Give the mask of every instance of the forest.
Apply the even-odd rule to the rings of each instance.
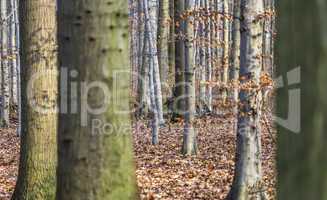
[[[327,135],[327,89],[327,0],[283,0],[83,0],[0,0],[0,200],[185,200],[327,200]]]

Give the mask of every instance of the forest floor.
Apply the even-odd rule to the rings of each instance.
[[[157,146],[151,146],[151,140],[150,131],[145,122],[135,122],[133,128],[134,146],[136,161],[136,172],[140,195],[142,200],[166,199],[183,200],[221,200],[225,198],[230,188],[232,182],[234,170],[235,136],[233,133],[234,122],[233,118],[227,117],[207,117],[196,120],[196,128],[198,135],[199,154],[197,156],[185,158],[180,153],[183,127],[182,123],[169,124],[161,129],[160,138],[160,144]],[[0,200],[5,200],[9,199],[13,191],[17,175],[19,152],[19,140],[16,136],[16,126],[14,125],[7,129],[0,129]],[[275,186],[276,182],[275,161],[275,154],[276,150],[273,136],[271,133],[272,127],[267,128],[264,122],[263,135],[262,139],[263,151],[263,168],[264,180],[263,185],[268,195],[269,199],[275,199]]]

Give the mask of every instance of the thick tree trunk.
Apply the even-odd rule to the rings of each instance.
[[[240,89],[240,104],[238,117],[236,157],[236,165],[233,185],[230,193],[229,198],[233,200],[237,200],[264,199],[264,194],[261,190],[262,173],[261,164],[261,128],[260,123],[262,104],[262,93],[260,87],[260,80],[262,68],[262,43],[263,25],[262,18],[259,17],[263,12],[263,0],[242,0],[241,3],[242,16],[243,20],[242,22],[241,45],[241,70],[242,84],[248,84],[251,86]]]
[[[129,76],[130,69],[128,47],[128,1],[115,0],[110,2],[103,0],[98,1],[60,0],[58,3],[59,21],[59,60],[63,71],[66,66],[73,76],[68,76],[69,81],[76,81],[82,85],[81,98],[67,98],[61,93],[61,101],[67,100],[68,109],[61,107],[59,126],[59,154],[57,200],[64,200],[78,199],[82,200],[91,199],[95,200],[114,199],[135,199],[135,184],[129,114]],[[81,105],[79,114],[65,112],[73,110],[75,105]],[[61,90],[68,89],[61,84]],[[74,91],[68,88],[69,93]]]
[[[327,82],[327,34],[327,5],[326,1],[322,0],[307,1],[303,0],[291,0],[287,1],[277,1],[278,20],[277,24],[279,32],[276,42],[276,57],[277,75],[284,78],[284,87],[278,90],[277,104],[278,141],[278,199],[297,200],[317,199],[322,200],[327,200],[327,153],[327,136],[326,132],[327,128],[327,92],[326,88]]]
[[[15,191],[12,199],[16,200],[33,199],[38,200],[51,199],[55,199],[57,155],[57,114],[58,74],[57,65],[56,14],[56,1],[52,0],[34,0],[32,1],[21,1],[20,3],[21,51],[22,64],[24,67],[22,71],[22,81],[21,85],[22,91],[22,127],[21,148],[19,174]]]

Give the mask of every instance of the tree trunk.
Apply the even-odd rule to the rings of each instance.
[[[160,71],[160,78],[162,85],[162,89],[163,101],[166,102],[169,95],[170,89],[168,80],[168,70],[169,72],[168,60],[169,40],[168,42],[170,30],[169,17],[169,0],[159,0],[159,13],[158,40],[158,56]]]
[[[198,33],[199,39],[198,41],[199,45],[199,54],[200,80],[199,97],[200,103],[199,101],[200,110],[200,114],[204,114],[207,109],[206,89],[206,43],[205,41],[206,21],[200,17],[199,20],[199,35]],[[204,0],[200,0],[200,7],[203,8],[205,7],[205,3]],[[200,15],[204,15],[203,11],[202,13],[201,11]]]
[[[109,1],[101,0],[97,1],[61,0],[58,2],[59,24],[59,59],[62,71],[68,68],[71,75],[67,77],[69,81],[81,84],[81,98],[68,98],[62,93],[60,97],[61,101],[67,100],[68,108],[61,107],[59,126],[59,152],[57,200],[67,200],[76,199],[83,200],[90,199],[94,200],[115,199],[135,199],[135,183],[129,113],[129,81],[130,71],[128,47],[128,2],[119,0]],[[77,105],[81,106],[78,114],[70,112]],[[61,90],[67,89],[70,93],[74,91],[61,84]]]
[[[246,88],[244,86],[240,91],[240,103],[237,126],[236,166],[233,185],[229,197],[230,199],[237,200],[264,199],[264,194],[261,190],[262,173],[261,164],[261,128],[260,123],[262,104],[262,93],[260,87],[260,81],[262,66],[262,43],[263,25],[262,18],[259,17],[263,12],[263,0],[242,0],[241,3],[242,20],[241,47],[241,70],[242,84],[249,84],[250,86]]]
[[[149,84],[149,79],[148,75],[149,71],[148,54],[149,47],[148,46],[148,41],[145,28],[144,19],[144,8],[143,1],[145,0],[138,0],[138,18],[139,22],[138,25],[139,39],[138,58],[139,56],[138,63],[138,76],[137,99],[137,106],[136,115],[138,119],[147,116],[149,109],[150,105]]]
[[[240,28],[241,4],[241,0],[234,0],[234,7],[233,11],[234,15],[232,35],[232,41],[233,39],[232,48],[232,54],[231,52],[232,58],[231,68],[232,74],[232,78],[234,83],[233,86],[234,86],[232,94],[232,99],[235,104],[234,109],[234,114],[237,114],[237,110],[238,106],[237,105],[239,94],[239,84],[240,62],[240,43],[241,35]]]
[[[223,62],[223,74],[222,79],[224,86],[223,90],[222,91],[222,98],[224,102],[227,100],[227,90],[229,66],[229,33],[230,29],[229,24],[229,1],[227,0],[223,0],[223,10],[224,15],[223,24],[224,24],[223,31],[223,41],[224,39],[223,46],[223,50],[224,54],[222,64]]]
[[[1,75],[2,80],[1,89],[1,97],[0,102],[1,106],[0,113],[0,127],[8,127],[10,123],[9,119],[10,111],[10,73],[9,58],[10,56],[8,35],[9,33],[9,22],[8,17],[7,0],[2,0],[0,3],[0,7],[1,17],[4,21],[0,22],[2,23],[1,34],[1,59],[0,57],[1,62],[2,76]]]
[[[56,1],[52,0],[35,0],[31,1],[20,1],[20,8],[21,46],[22,64],[24,67],[22,70],[22,81],[21,85],[22,91],[22,127],[21,148],[19,172],[17,184],[12,199],[17,200],[31,199],[42,200],[55,198],[57,155],[57,112],[58,77],[57,63],[56,16]]]
[[[9,46],[10,44],[9,53],[11,58],[10,61],[10,70],[11,78],[10,76],[11,82],[11,91],[10,102],[11,106],[15,107],[18,103],[17,84],[17,53],[16,34],[16,15],[15,13],[17,12],[16,7],[15,0],[9,0],[9,6],[8,6],[10,14],[11,14],[10,18],[9,31]]]
[[[177,117],[181,116],[184,111],[184,102],[183,98],[184,92],[184,70],[183,66],[185,66],[185,49],[183,36],[184,32],[183,31],[185,26],[185,22],[183,18],[182,17],[184,10],[184,0],[175,0],[174,5],[175,10],[174,14],[175,26],[175,34],[176,38],[175,43],[175,84],[173,93],[174,95],[173,118],[174,119]]]
[[[195,111],[195,71],[194,48],[194,26],[192,22],[194,21],[193,16],[187,16],[186,25],[184,31],[184,35],[186,36],[185,43],[185,67],[184,65],[185,73],[185,118],[185,123],[183,139],[182,153],[185,155],[193,155],[197,153],[197,149],[196,132],[193,126],[194,117]],[[194,10],[194,4],[195,6],[194,0],[185,0],[185,11],[190,11]]]
[[[326,33],[327,29],[327,6],[326,1],[320,0],[309,1],[301,0],[277,1],[278,21],[277,26],[279,31],[276,43],[276,56],[277,75],[284,78],[284,87],[278,90],[277,104],[278,142],[278,199],[297,200],[317,199],[322,200],[327,200],[327,158],[326,154],[327,148],[327,137],[326,133],[327,127],[327,92],[326,88],[327,82],[327,37]]]

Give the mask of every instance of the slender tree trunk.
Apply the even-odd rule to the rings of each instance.
[[[205,34],[206,28],[206,22],[200,18],[199,37],[199,49],[200,77],[200,90],[199,94],[200,104],[200,113],[203,113],[208,110],[207,106],[207,100],[206,96],[207,88],[205,82],[206,84],[206,45],[205,38],[206,40]],[[202,0],[200,6],[203,8],[205,4],[204,5],[204,0]],[[200,14],[203,15],[203,14],[204,13]]]
[[[10,56],[8,35],[9,33],[9,24],[8,15],[7,0],[2,0],[0,3],[0,9],[2,22],[1,33],[1,66],[2,72],[1,97],[0,101],[1,105],[0,114],[0,127],[8,127],[10,123],[9,119],[10,111],[10,73],[9,58]]]
[[[208,41],[206,45],[206,74],[207,78],[206,78],[209,83],[209,85],[207,85],[207,103],[208,109],[211,113],[213,111],[213,107],[212,102],[213,98],[213,94],[212,92],[213,88],[211,83],[213,79],[212,60],[213,60],[212,55],[213,57],[212,50],[212,39],[213,41],[212,34],[212,19],[210,18],[208,18],[208,20],[206,24],[206,41]],[[205,5],[207,10],[207,11],[211,10],[211,3],[208,1],[207,0]]]
[[[242,0],[241,3],[242,16],[243,20],[242,22],[241,45],[241,76],[243,79],[242,84],[250,84],[250,88],[242,88],[240,91],[240,104],[238,118],[236,157],[236,165],[233,185],[229,197],[230,199],[237,200],[264,199],[264,194],[261,187],[262,178],[261,155],[261,128],[260,124],[262,104],[262,93],[260,87],[260,79],[262,68],[262,43],[263,25],[262,18],[258,17],[263,13],[263,0]]]
[[[138,105],[136,113],[137,118],[141,118],[142,117],[147,116],[149,109],[150,105],[149,84],[149,75],[148,77],[149,69],[149,62],[148,64],[149,57],[148,53],[149,55],[148,39],[145,31],[144,16],[144,9],[143,0],[138,0],[138,21],[139,19],[138,26],[139,47],[138,50],[138,69],[139,67],[138,74],[137,101]]]
[[[31,199],[42,200],[55,198],[57,155],[57,104],[58,84],[57,55],[56,24],[56,1],[52,0],[36,0],[32,1],[21,1],[20,4],[21,46],[22,64],[24,67],[22,71],[22,81],[21,85],[22,91],[22,127],[21,148],[19,172],[16,188],[12,199],[17,200]]]
[[[174,88],[175,80],[175,38],[176,40],[175,33],[175,23],[174,14],[175,10],[174,5],[174,0],[169,0],[169,16],[170,14],[169,23],[169,27],[170,25],[169,31],[168,52],[168,63],[169,67],[168,74],[168,85],[170,90],[172,90]],[[173,111],[171,110],[171,104],[172,102],[171,101],[169,102],[165,102],[167,103],[169,112]],[[172,92],[170,92],[170,100],[173,96],[172,95]]]
[[[232,47],[232,54],[231,52],[232,58],[231,68],[232,72],[232,77],[234,84],[232,99],[233,100],[235,104],[234,109],[234,114],[237,114],[237,107],[238,109],[237,103],[239,99],[239,84],[240,62],[240,41],[241,37],[240,26],[240,20],[241,12],[240,14],[241,8],[241,0],[234,0],[234,7],[233,11],[234,15],[233,25],[232,36],[233,40]]]
[[[176,37],[175,50],[175,84],[173,93],[174,95],[173,117],[173,119],[181,115],[184,111],[184,102],[183,98],[184,92],[184,71],[183,66],[185,66],[185,51],[184,40],[183,36],[184,32],[183,31],[185,26],[185,22],[183,18],[182,17],[184,9],[184,0],[175,0],[174,5],[175,10],[174,14],[175,24],[175,33]]]
[[[153,65],[153,76],[154,92],[154,96],[156,107],[156,109],[160,124],[164,124],[163,112],[162,95],[161,84],[159,67],[158,56],[157,40],[158,20],[158,4],[155,0],[152,0],[148,1],[144,1],[144,10],[146,29],[148,35],[149,55],[150,56],[149,63],[151,65]]]
[[[15,14],[17,11],[15,5],[15,0],[9,0],[9,4],[8,9],[10,13],[10,20],[9,29],[10,27],[9,34],[9,46],[10,44],[9,53],[11,58],[10,61],[10,70],[11,78],[10,76],[11,82],[11,89],[10,104],[15,107],[18,103],[17,84],[17,53],[16,34],[16,14]]]
[[[108,2],[104,0],[97,1],[61,0],[58,2],[59,24],[59,59],[62,70],[67,69],[75,76],[67,76],[69,82],[73,81],[81,86],[81,98],[66,97],[62,93],[60,97],[61,101],[67,100],[67,109],[61,107],[59,126],[59,154],[57,200],[65,200],[78,199],[83,200],[90,199],[94,200],[115,199],[135,199],[135,184],[129,114],[129,75],[130,69],[128,47],[128,2],[117,0]],[[71,113],[76,105],[81,106],[78,113]],[[67,89],[65,85],[61,85],[61,91]],[[69,94],[74,91],[68,88]]]
[[[166,102],[169,95],[170,90],[168,80],[169,63],[168,63],[169,37],[170,30],[169,17],[169,0],[159,0],[159,16],[158,37],[158,55],[160,74],[160,78],[162,86],[162,89],[163,101]]]
[[[17,76],[17,109],[18,121],[17,132],[17,136],[20,136],[21,134],[22,115],[21,111],[22,111],[21,84],[21,68],[20,43],[20,29],[18,12],[19,10],[19,0],[14,0],[14,6],[15,10],[14,14],[15,18],[15,27],[16,34],[15,32],[16,37],[16,41],[17,55],[16,53],[17,59],[17,70],[16,68]]]
[[[193,16],[188,16],[186,21],[185,32],[186,39],[185,40],[185,86],[185,123],[183,139],[183,143],[182,152],[185,155],[193,155],[197,153],[197,149],[196,132],[193,126],[194,117],[195,111],[195,71],[194,48],[194,26],[191,22],[195,21],[194,20]],[[192,11],[195,5],[194,0],[185,0],[185,11]]]
[[[292,0],[288,1],[277,1],[278,22],[276,27],[279,31],[276,43],[276,57],[277,75],[284,78],[284,87],[278,90],[277,104],[278,140],[278,160],[277,164],[278,172],[278,199],[297,200],[317,199],[322,200],[327,200],[327,157],[326,153],[327,149],[327,137],[326,133],[327,127],[327,91],[325,88],[327,84],[327,34],[327,6],[326,1],[318,0],[311,1],[299,0]]]
[[[222,91],[222,98],[224,102],[226,101],[227,97],[227,89],[229,70],[229,33],[230,29],[229,22],[229,1],[227,0],[223,0],[223,10],[224,15],[223,24],[224,24],[223,31],[223,41],[224,39],[223,46],[223,50],[224,54],[222,64],[223,62],[223,74],[222,81],[224,85],[224,87]]]

